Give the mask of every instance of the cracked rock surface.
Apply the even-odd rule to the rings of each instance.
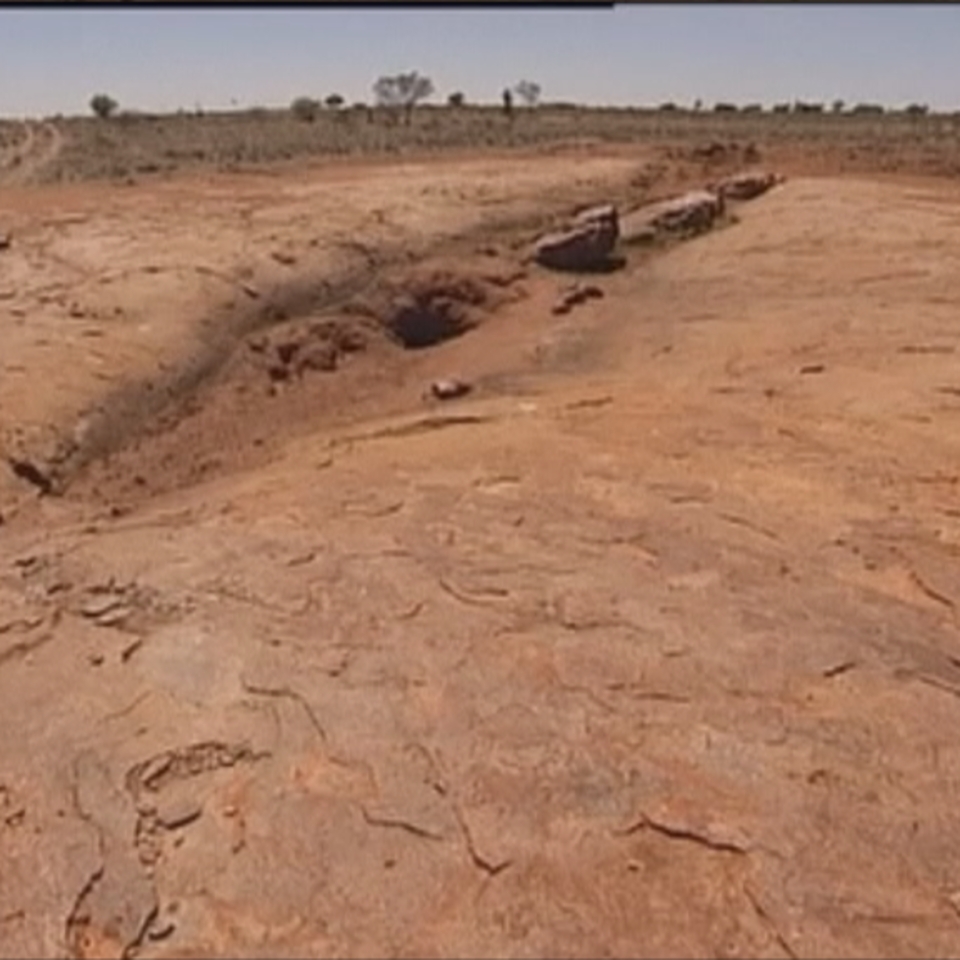
[[[960,950],[960,644],[960,515],[956,509],[957,408],[952,331],[960,295],[958,198],[951,188],[795,178],[742,212],[741,223],[602,280],[604,295],[577,307],[574,341],[553,325],[542,368],[520,391],[483,389],[428,414],[421,407],[304,434],[267,463],[144,500],[115,517],[83,498],[43,499],[2,530],[0,561],[0,957],[443,956],[944,956]],[[469,377],[505,328],[492,324],[438,348],[437,365]],[[515,314],[539,304],[548,326],[555,279]],[[824,366],[817,378],[797,373],[812,361]]]

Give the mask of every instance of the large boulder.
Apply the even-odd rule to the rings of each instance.
[[[620,234],[618,213],[614,206],[607,205],[583,211],[577,215],[568,229],[545,235],[538,239],[534,248],[534,259],[541,265],[552,269],[570,271],[588,271],[602,268],[609,263]]]
[[[770,172],[744,172],[724,179],[713,188],[716,193],[724,199],[743,201],[752,199],[765,193],[783,179]]]
[[[650,242],[665,234],[686,234],[703,232],[710,229],[716,220],[724,211],[724,200],[719,194],[709,191],[699,190],[646,206],[627,214],[622,218],[620,228],[623,241],[628,244]]]

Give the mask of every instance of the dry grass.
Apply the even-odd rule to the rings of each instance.
[[[289,110],[255,110],[203,114],[125,115],[106,121],[86,117],[50,120],[64,138],[58,157],[38,170],[36,179],[47,182],[133,177],[199,167],[229,170],[314,156],[375,156],[427,151],[527,148],[577,140],[608,142],[674,144],[681,149],[715,142],[755,143],[760,148],[783,146],[813,155],[828,149],[835,168],[838,158],[854,169],[895,170],[907,168],[930,173],[960,173],[960,118],[949,116],[912,117],[901,113],[876,116],[664,112],[626,109],[595,109],[545,106],[534,110],[518,110],[512,122],[494,107],[420,107],[408,127],[379,114],[372,119],[364,108],[349,108],[337,113],[323,110],[314,123],[296,119]],[[0,121],[0,150],[14,151],[25,130],[22,124]]]

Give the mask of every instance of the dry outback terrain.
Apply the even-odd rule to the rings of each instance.
[[[102,957],[333,956],[913,957],[960,955],[960,390],[956,330],[960,293],[960,196],[951,126],[914,141],[896,125],[814,137],[780,134],[779,119],[750,137],[709,117],[617,136],[401,153],[400,157],[295,157],[227,171],[214,160],[174,172],[104,173],[70,124],[7,125],[0,179],[0,956]],[[598,202],[618,206],[621,232],[612,268],[577,277],[544,268],[529,256],[537,237]],[[708,230],[680,238],[646,230],[648,205],[749,168],[785,177],[752,201],[730,200]],[[443,400],[430,387],[453,377],[472,389]]]

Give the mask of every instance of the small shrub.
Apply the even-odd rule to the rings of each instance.
[[[119,105],[116,100],[105,94],[100,93],[93,96],[90,101],[90,107],[95,116],[101,119],[106,119],[114,115],[118,109]]]
[[[465,103],[465,95],[461,92],[458,91],[450,94],[447,99],[448,106],[455,108],[463,107]]]
[[[345,100],[339,93],[332,93],[326,97],[324,102],[327,108],[333,110],[338,110],[344,106]]]

